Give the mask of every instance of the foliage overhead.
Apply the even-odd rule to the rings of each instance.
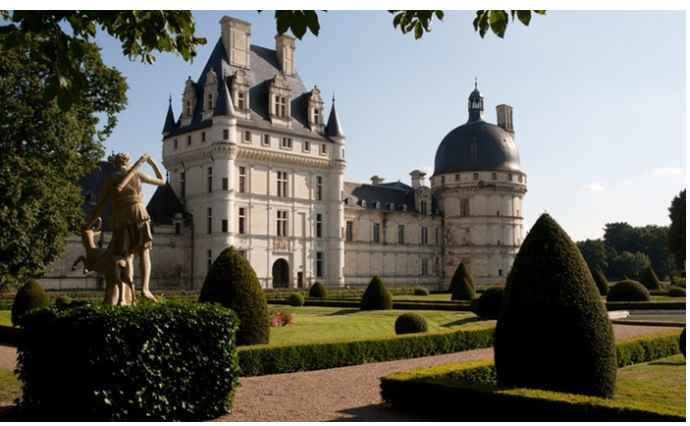
[[[685,270],[686,248],[685,232],[686,210],[686,190],[684,189],[673,199],[669,208],[669,216],[671,220],[671,224],[668,231],[668,243],[670,251],[674,258],[675,266],[680,270]]]

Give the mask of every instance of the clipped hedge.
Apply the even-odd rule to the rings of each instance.
[[[685,288],[672,286],[670,288],[668,292],[668,296],[673,297],[686,297],[686,292]]]
[[[659,290],[661,287],[661,283],[656,274],[653,268],[649,265],[644,269],[640,275],[640,283],[645,286],[649,290]]]
[[[426,332],[428,329],[427,321],[424,317],[416,313],[410,313],[412,312],[402,314],[397,318],[394,325],[396,335],[406,334]]]
[[[18,346],[18,375],[23,384],[23,396],[19,405],[20,411],[33,419],[42,416],[51,420],[145,421],[198,420],[214,418],[229,412],[234,389],[238,386],[240,373],[235,345],[235,333],[238,328],[238,318],[233,312],[217,305],[166,303],[140,304],[130,307],[92,305],[63,309],[53,306],[33,311],[23,318],[24,332]]]
[[[375,276],[371,279],[370,283],[362,296],[360,308],[362,310],[388,310],[392,309],[393,302],[391,293],[386,289],[380,277]]]
[[[648,289],[640,283],[636,281],[627,279],[619,282],[610,288],[607,297],[607,301],[612,302],[643,302],[650,301],[651,297]]]
[[[369,363],[413,358],[457,352],[473,349],[489,347],[493,344],[494,327],[478,327],[443,333],[408,335],[369,340],[284,346],[265,346],[241,347],[238,351],[242,376],[255,376],[332,368]]]
[[[31,280],[22,286],[17,292],[11,310],[11,318],[12,324],[16,326],[21,325],[22,317],[31,310],[49,305],[50,301],[45,291],[41,285],[35,281]]]
[[[287,301],[289,305],[297,307],[303,306],[305,302],[305,299],[303,295],[299,293],[294,293],[289,296],[288,297]]]
[[[309,297],[321,298],[325,298],[329,295],[325,287],[322,283],[321,283],[317,281],[316,280],[309,290]]]
[[[498,319],[502,308],[504,293],[504,288],[496,286],[487,289],[481,293],[480,297],[472,301],[471,307],[473,312],[482,319]]]
[[[598,269],[592,270],[592,275],[595,283],[599,291],[600,295],[605,296],[608,294],[609,288],[609,284],[607,279],[603,272]]]
[[[428,289],[421,287],[419,287],[414,289],[414,295],[419,296],[428,296],[430,293]]]
[[[451,292],[451,300],[471,300],[475,298],[476,294],[473,277],[462,262],[458,266],[451,280],[450,290]]]

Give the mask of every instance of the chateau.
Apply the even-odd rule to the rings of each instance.
[[[523,198],[526,191],[526,174],[521,170],[510,105],[497,106],[497,125],[484,121],[484,100],[476,86],[468,98],[468,121],[451,131],[441,142],[436,153],[434,173],[427,186],[424,172],[412,170],[410,185],[373,176],[369,184],[345,181],[348,159],[346,129],[341,126],[334,98],[328,112],[318,87],[307,89],[297,73],[295,39],[285,35],[275,36],[275,50],[251,44],[251,24],[225,16],[220,22],[221,35],[198,80],[186,79],[180,115],[176,116],[170,103],[162,132],[162,159],[168,174],[168,185],[158,188],[148,204],[154,235],[152,287],[199,289],[213,260],[225,247],[234,246],[250,261],[264,288],[307,287],[317,280],[333,287],[366,285],[373,275],[380,275],[388,285],[419,285],[435,288],[446,286],[460,261],[467,265],[480,285],[504,281],[523,238]],[[70,288],[99,287],[96,279],[71,270],[72,261],[82,252],[78,237],[70,238],[66,252],[43,281],[47,288]],[[104,178],[112,170],[105,161],[99,170],[84,179],[85,210],[90,209]],[[110,219],[104,214],[105,231]]]

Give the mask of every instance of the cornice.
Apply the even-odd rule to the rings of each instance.
[[[326,169],[337,167],[337,164],[326,159],[306,157],[286,152],[275,151],[262,149],[257,149],[252,147],[240,146],[237,155],[237,159],[253,161],[259,161],[273,163],[280,163],[294,165],[311,168]]]

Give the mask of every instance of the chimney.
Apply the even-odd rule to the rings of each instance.
[[[244,68],[249,68],[250,64],[250,58],[251,24],[245,21],[234,18],[225,15],[220,21],[221,29],[222,42],[229,60],[230,64],[236,66]]]
[[[413,170],[410,174],[412,179],[411,180],[412,185],[413,189],[418,189],[424,186],[424,182],[426,173],[423,172],[419,170]]]
[[[507,131],[507,132],[514,133],[513,122],[513,109],[510,105],[502,104],[496,107],[497,115],[497,125]]]
[[[295,38],[284,34],[275,36],[276,50],[278,61],[284,74],[290,76],[294,74],[294,60],[295,42]]]
[[[384,182],[384,178],[377,175],[375,175],[370,178],[371,180],[372,185],[380,185]]]

